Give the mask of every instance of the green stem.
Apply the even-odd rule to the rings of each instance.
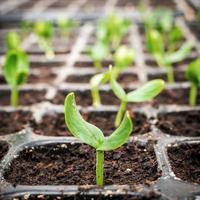
[[[167,66],[167,78],[169,83],[174,83],[174,78],[173,67],[171,66]]]
[[[197,86],[194,84],[191,85],[189,100],[189,104],[192,106],[195,106],[196,104],[197,90]]]
[[[98,71],[100,71],[102,69],[102,65],[100,61],[99,60],[95,60],[94,63],[95,66]]]
[[[122,101],[119,109],[115,120],[115,127],[118,127],[120,124],[122,120],[124,112],[125,112],[127,104],[127,102],[123,101]]]
[[[96,153],[96,182],[97,186],[102,187],[103,185],[104,179],[104,175],[103,171],[104,169],[104,151],[101,151],[97,150]]]
[[[18,103],[19,94],[18,89],[17,85],[16,87],[15,85],[13,88],[12,86],[11,93],[11,104],[13,107],[17,107]]]
[[[101,103],[101,101],[99,93],[98,87],[95,87],[91,88],[92,97],[93,101],[93,106],[98,107]]]

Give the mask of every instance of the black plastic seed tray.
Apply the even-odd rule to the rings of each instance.
[[[77,31],[69,51],[62,52],[58,51],[53,61],[44,60],[44,55],[39,49],[33,50],[28,42],[24,42],[25,48],[29,52],[31,63],[31,71],[28,84],[20,89],[20,106],[16,109],[10,108],[9,103],[10,88],[6,85],[1,72],[0,79],[0,91],[1,95],[0,102],[0,160],[0,189],[2,199],[124,199],[198,199],[200,195],[199,175],[200,134],[199,130],[200,118],[200,97],[198,97],[197,107],[188,106],[189,83],[185,81],[184,73],[188,63],[199,55],[199,47],[197,42],[191,54],[184,62],[174,65],[176,84],[167,84],[163,92],[154,100],[146,103],[127,106],[131,112],[135,128],[128,143],[118,150],[106,154],[105,169],[105,186],[101,190],[95,186],[94,178],[89,177],[94,171],[94,156],[94,151],[71,136],[65,125],[63,104],[65,96],[71,91],[75,91],[77,103],[84,118],[102,129],[106,136],[114,130],[113,122],[120,102],[113,95],[109,85],[103,85],[100,89],[103,105],[99,108],[92,107],[89,80],[96,72],[90,59],[86,53],[86,48],[95,42],[94,32],[95,25],[89,22],[84,24]],[[143,29],[141,24],[133,23],[131,29],[124,42],[137,50],[134,62],[130,67],[120,75],[119,81],[127,91],[134,89],[149,80],[156,78],[166,79],[166,71],[157,67],[155,62],[146,50]],[[195,40],[196,38],[190,31],[183,18],[179,16],[175,21],[183,30],[185,35],[185,40]],[[109,58],[103,62],[105,71],[108,64],[112,63],[113,59]],[[119,166],[124,166],[123,173],[118,173]],[[123,3],[117,2],[117,6],[127,5],[129,1]],[[129,166],[126,158],[130,159],[134,164]],[[155,1],[149,1],[154,7]],[[86,184],[81,183],[86,177]],[[59,168],[54,168],[57,162]],[[124,180],[119,179],[123,174]],[[189,169],[189,175],[185,169]],[[71,177],[75,177],[70,183]],[[50,172],[54,176],[49,176]]]

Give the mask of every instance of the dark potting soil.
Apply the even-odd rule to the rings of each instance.
[[[24,111],[18,111],[10,112],[0,111],[0,135],[5,135],[17,132],[29,126],[32,121],[33,121],[33,117],[31,113],[32,112]]]
[[[4,141],[0,141],[0,160],[5,156],[9,149],[9,147],[8,143]]]
[[[75,83],[89,83],[91,78],[95,75],[93,74],[85,74],[83,75],[70,75],[67,77],[66,82]],[[139,82],[138,77],[136,74],[130,73],[122,73],[124,74],[120,74],[117,80],[118,80],[119,83],[127,85],[133,83]]]
[[[86,67],[84,68],[90,67],[94,68],[94,63],[91,61],[77,61],[74,66],[75,67],[84,67],[82,68]],[[107,68],[110,64],[113,65],[113,61],[109,60],[105,60],[103,61],[102,62],[102,67],[106,67]]]
[[[140,2],[140,0],[133,0],[135,1],[129,0],[120,0],[119,2],[118,0],[116,6],[119,7],[127,7],[134,6],[138,6]]]
[[[176,112],[159,114],[158,119],[156,126],[160,129],[165,133],[172,135],[180,136],[184,136],[193,137],[200,136],[200,111],[182,111],[180,112]]]
[[[103,195],[104,194],[94,195],[89,195],[82,193],[84,194],[68,195],[70,196],[64,195],[46,195],[42,194],[36,195],[30,195],[27,199],[27,196],[23,197],[17,198],[17,200],[156,200],[160,199],[160,195],[157,193],[153,191],[151,191],[147,194],[141,195],[131,195],[125,194],[121,195],[119,194],[115,194],[107,195],[109,194]]]
[[[32,124],[33,129],[36,134],[52,136],[72,136],[72,134],[67,130],[63,113],[54,113],[56,114],[48,115],[44,116],[42,121],[41,122],[37,124],[37,123]],[[114,126],[114,121],[116,116],[116,112],[93,112],[89,113],[86,113],[82,114],[83,118],[90,123],[93,124],[98,127],[102,130],[105,136],[107,136],[111,134],[116,128]],[[132,115],[134,126],[134,128],[133,135],[138,134],[144,134],[150,131],[150,125],[147,121],[147,119],[145,115],[140,113],[135,113]]]
[[[39,61],[35,60],[30,62],[30,67],[34,69],[43,68],[48,68],[46,69],[57,67],[63,67],[61,66],[65,65],[65,61],[63,60],[59,60],[61,61],[56,60],[46,61],[45,56],[44,57],[44,62]]]
[[[187,79],[185,77],[185,73],[182,71],[176,71],[175,70],[174,75],[175,82],[187,82]],[[165,73],[161,73],[157,74],[149,74],[148,77],[149,80],[156,79],[164,79],[162,80],[167,81],[167,74]]]
[[[62,184],[69,185],[78,185],[95,184],[95,152],[93,148],[83,144],[50,144],[48,145],[43,145],[33,148],[23,150],[18,157],[13,160],[9,168],[5,170],[4,177],[6,180],[14,185],[58,185]],[[105,179],[105,185],[116,184],[121,184],[119,185],[127,184],[133,186],[136,184],[148,184],[152,181],[154,181],[162,174],[158,170],[158,166],[152,142],[146,143],[132,143],[134,142],[124,145],[120,148],[114,151],[105,153],[105,163],[104,167],[105,171],[104,175]]]
[[[187,24],[198,40],[200,41],[200,23],[196,22],[187,22]]]
[[[30,105],[41,102],[46,100],[45,95],[46,95],[46,91],[44,90],[21,90],[19,93],[19,105]],[[1,95],[0,102],[0,106],[10,105],[10,90],[2,90],[1,92],[0,90]]]
[[[189,88],[184,88],[180,89],[176,88],[178,89],[166,89],[164,90],[153,100],[153,104],[156,106],[160,104],[170,104],[185,105],[189,105]],[[198,90],[197,103],[197,105],[200,104],[200,90]]]
[[[168,154],[171,166],[172,166],[172,169],[176,176],[181,179],[188,182],[192,182],[200,184],[200,144],[181,144],[181,145],[168,148]]]
[[[175,9],[176,5],[174,1],[172,0],[165,1],[161,0],[150,0],[150,6],[157,7],[165,7]]]
[[[92,101],[91,92],[90,90],[86,90],[82,91],[72,91],[75,92],[76,100],[77,105],[86,106],[90,106],[92,105]],[[101,100],[103,105],[119,105],[120,103],[118,99],[114,95],[112,92],[113,91],[100,91]],[[71,91],[65,91],[61,90],[59,91],[58,91],[55,97],[52,101],[55,104],[63,104],[66,96],[69,92],[73,92]]]

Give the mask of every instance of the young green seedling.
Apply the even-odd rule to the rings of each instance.
[[[3,73],[7,82],[10,86],[11,88],[11,105],[15,107],[18,105],[18,100],[19,96],[18,91],[18,87],[26,82],[27,77],[29,72],[29,63],[28,58],[25,52],[21,50],[11,50],[9,51],[8,51],[5,58],[5,62],[3,68]]]
[[[84,120],[81,116],[76,106],[74,93],[69,93],[71,94],[68,94],[65,100],[65,121],[68,128],[72,134],[83,142],[95,148],[96,152],[96,183],[99,187],[103,186],[104,180],[104,152],[106,151],[110,151],[118,148],[124,144],[128,139],[131,133],[133,128],[132,121],[128,113],[128,111],[125,115],[123,120],[121,124],[110,136],[106,137],[105,137],[100,129],[93,125],[85,121]]]
[[[195,106],[196,104],[198,89],[199,86],[200,88],[200,58],[198,58],[198,59],[189,64],[189,66],[186,72],[186,78],[190,81],[191,85],[189,100],[189,104],[192,106]]]
[[[170,52],[166,52],[165,50],[165,46],[162,35],[156,30],[149,30],[147,34],[147,48],[149,52],[153,55],[156,61],[160,67],[165,67],[167,71],[167,74],[168,82],[174,82],[173,65],[173,64],[181,61],[185,59],[191,51],[193,46],[192,42],[189,41],[184,43],[178,50],[172,53]]]
[[[115,76],[116,80],[118,76],[121,71],[125,69],[133,62],[135,54],[135,52],[133,49],[129,49],[129,48],[123,45],[124,46],[120,46],[116,51],[113,57],[115,67],[113,69],[113,75]],[[99,106],[101,103],[99,92],[99,86],[108,82],[109,82],[109,72],[107,71],[108,72],[101,73],[93,76],[90,81],[92,98],[93,100],[93,106]]]
[[[37,38],[39,45],[44,51],[47,59],[53,59],[55,55],[54,52],[52,44],[53,30],[53,26],[51,22],[45,21],[36,21],[34,25],[34,32],[37,37]]]
[[[137,89],[128,93],[126,93],[122,87],[117,83],[114,76],[113,75],[112,71],[112,67],[110,67],[110,81],[111,87],[115,95],[121,100],[121,104],[116,117],[115,122],[115,127],[118,127],[122,119],[122,117],[126,109],[127,105],[127,103],[132,102],[136,103],[150,100],[156,96],[163,90],[164,86],[164,81],[160,79],[157,79],[150,81],[144,85]]]
[[[97,27],[97,39],[111,45],[111,49],[115,49],[120,45],[121,41],[123,38],[128,32],[131,24],[130,20],[123,18],[122,17],[115,14],[112,14],[108,16],[100,21]]]
[[[12,31],[8,33],[6,39],[6,43],[8,51],[9,50],[15,50],[20,48],[21,42],[20,36],[16,33],[16,32]]]
[[[67,18],[64,16],[59,16],[57,20],[57,25],[61,33],[61,36],[64,37],[69,36],[69,35],[71,32],[78,24],[77,22],[71,19]]]
[[[102,63],[101,65],[102,60],[106,58],[108,56],[109,52],[108,46],[104,43],[102,42],[98,42],[90,49],[89,50],[89,54],[94,63],[94,65],[98,71],[102,69]]]

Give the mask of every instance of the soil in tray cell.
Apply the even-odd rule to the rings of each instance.
[[[9,149],[9,147],[8,143],[4,141],[0,141],[0,162],[1,160],[4,156],[5,156]]]
[[[162,1],[164,0],[150,0],[150,6],[157,7],[162,7],[175,9],[176,5],[174,1],[172,0]]]
[[[185,72],[181,71],[175,71],[174,74],[174,78],[175,82],[187,82],[187,79],[185,77]],[[148,74],[148,78],[149,80],[156,79],[164,79],[162,80],[167,81],[167,74],[165,73],[160,73],[156,74]]]
[[[159,129],[161,129],[164,133],[172,135],[180,136],[184,136],[193,137],[200,136],[200,111],[182,111],[180,112],[175,112],[159,114],[158,117],[158,121],[156,125]]]
[[[82,61],[80,60],[76,62],[75,61],[74,67],[78,67],[82,68],[86,67],[84,68],[90,67],[94,68],[94,63],[91,61],[84,61],[86,60]],[[105,60],[103,61],[102,62],[102,67],[106,67],[106,69],[109,65],[113,65],[113,61],[109,60]]]
[[[185,181],[200,184],[200,144],[181,144],[181,145],[169,147],[168,150],[168,155],[172,169],[176,176],[181,179]]]
[[[189,88],[178,88],[176,89],[166,89],[161,92],[153,101],[153,104],[156,106],[160,104],[164,104],[168,105],[172,104],[183,105],[189,105]],[[197,103],[198,106],[200,103],[200,90],[198,90]]]
[[[91,92],[90,90],[85,90],[83,91],[73,91],[75,92],[76,100],[77,105],[86,106],[90,106],[92,105],[92,101]],[[103,105],[119,105],[120,102],[119,101],[114,95],[112,92],[113,91],[100,91],[101,100]],[[55,104],[64,104],[65,96],[74,90],[69,91],[65,91],[61,90],[59,91],[58,91],[55,97],[52,101]]]
[[[31,105],[37,103],[39,103],[46,100],[45,96],[46,92],[45,90],[21,90],[19,93],[19,105]],[[0,101],[0,106],[10,105],[10,90],[1,90],[0,92],[1,96]]]
[[[196,22],[194,22],[188,23],[190,22],[187,23],[189,27],[199,41],[200,41],[200,23]]]
[[[73,195],[66,196],[68,195],[42,195],[44,194],[38,195],[30,195],[28,199],[24,198],[20,199],[21,200],[44,200],[42,199],[49,200],[159,200],[161,196],[153,191],[149,191],[151,192],[149,194],[139,195],[134,195],[122,194],[124,195],[114,194],[109,195],[107,194],[103,195],[103,194],[96,195],[78,194],[71,196]],[[83,192],[84,194],[84,191]]]
[[[76,185],[95,184],[95,152],[93,148],[83,144],[51,144],[47,145],[39,146],[32,149],[26,149],[21,152],[18,157],[13,160],[9,168],[4,172],[4,178],[9,182],[15,185],[58,185],[62,184],[67,185]],[[158,169],[158,165],[155,154],[152,142],[146,143],[131,143],[123,145],[122,147],[114,151],[105,153],[105,163],[104,167],[105,171],[105,185],[116,184],[127,184],[131,185],[148,183],[154,181],[159,177],[161,173]]]
[[[78,75],[72,74],[67,77],[66,82],[75,83],[89,83],[91,78],[95,75],[94,74],[90,74]],[[136,74],[132,73],[122,73],[124,74],[120,74],[118,78],[118,82],[124,85],[127,85],[133,83],[137,83],[139,82],[138,77]]]
[[[33,118],[32,113],[27,111],[22,111],[18,110],[20,111],[7,112],[5,111],[0,111],[0,135],[4,135],[14,133],[22,130],[23,129],[28,127],[30,123],[32,123],[34,119]]]
[[[45,68],[50,69],[48,68],[52,68],[63,67],[61,66],[65,65],[65,61],[63,60],[57,60],[53,61],[53,60],[50,61],[46,60],[45,55],[44,57],[44,62],[39,61],[35,60],[30,62],[30,68],[36,69]]]
[[[32,124],[33,129],[36,134],[52,136],[74,136],[67,130],[63,113],[53,113],[55,114],[47,115],[43,116],[43,118],[41,122],[37,124],[37,123]],[[103,131],[104,135],[108,136],[109,135],[116,129],[114,126],[114,121],[116,116],[116,112],[93,112],[89,113],[86,113],[82,114],[83,118],[90,123],[93,124],[99,128]],[[133,116],[132,114],[132,118],[134,125],[134,129],[133,134],[144,134],[150,131],[150,125],[147,121],[146,115],[139,113],[136,112]]]

